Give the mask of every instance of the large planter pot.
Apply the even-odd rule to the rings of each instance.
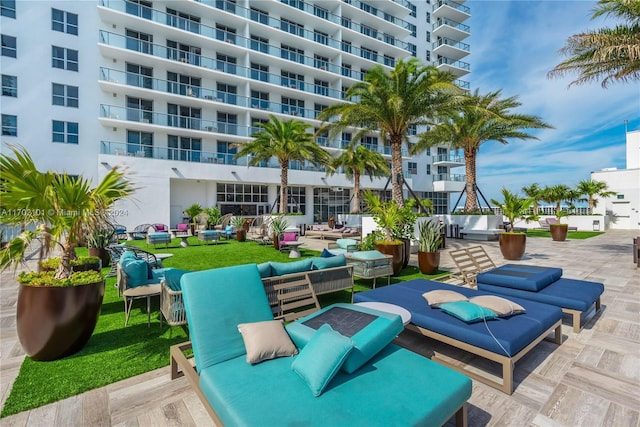
[[[411,240],[409,239],[402,239],[404,247],[403,250],[403,267],[401,268],[406,268],[410,260],[411,250]]]
[[[56,360],[74,354],[83,348],[90,338],[97,323],[101,308],[105,289],[105,280],[90,284],[67,287],[40,287],[21,285],[19,291],[17,309],[17,326],[18,336],[24,350],[33,360],[42,361]]]
[[[275,234],[273,236],[273,241],[274,247],[276,250],[280,250],[279,243],[279,235]]]
[[[236,240],[239,242],[244,242],[246,239],[246,231],[243,229],[238,229],[236,232]]]
[[[376,243],[375,246],[378,251],[384,254],[393,256],[392,264],[393,270],[393,275],[396,276],[399,274],[403,267],[403,262],[404,244],[401,242],[396,244],[392,243],[388,244],[382,243]]]
[[[108,267],[110,263],[110,256],[108,252],[105,248],[89,248],[88,251],[89,256],[93,256],[98,257],[101,259],[102,263],[102,267]]]
[[[524,255],[526,247],[526,234],[522,233],[501,233],[499,237],[499,247],[504,258],[508,260],[520,260]]]
[[[565,241],[567,236],[568,230],[568,224],[553,224],[551,225],[550,226],[550,230],[551,236],[553,241]]]
[[[434,274],[438,271],[440,260],[440,252],[426,252],[418,251],[418,258],[419,268],[422,273],[429,275]]]

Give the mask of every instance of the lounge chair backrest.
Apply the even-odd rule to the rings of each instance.
[[[245,345],[236,325],[242,323],[272,320],[273,316],[256,264],[250,264],[188,273],[182,276],[181,283],[191,342],[198,372],[207,367],[245,354]]]
[[[177,227],[178,232],[185,232],[188,230],[189,226],[189,224],[182,223],[178,223],[176,229]]]
[[[546,218],[546,220],[547,224],[551,225],[554,224],[558,224],[558,220],[555,218]]]
[[[297,233],[293,232],[288,232],[283,234],[283,238],[282,241],[290,242],[293,241],[297,241]]]
[[[153,228],[154,228],[156,232],[166,232],[168,231],[168,227],[166,225],[158,223],[154,224],[153,223]]]

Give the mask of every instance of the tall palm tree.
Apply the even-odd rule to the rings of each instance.
[[[335,174],[338,168],[343,167],[345,171],[345,176],[354,182],[354,192],[352,213],[359,213],[360,209],[360,179],[363,174],[369,175],[371,180],[375,177],[387,176],[389,172],[385,159],[380,153],[370,150],[361,145],[349,145],[339,156],[333,159],[332,166],[328,171],[329,174]]]
[[[410,127],[431,124],[434,117],[446,109],[451,108],[453,95],[462,92],[453,82],[455,78],[452,74],[439,71],[435,67],[422,65],[416,57],[397,62],[394,69],[387,73],[383,67],[378,65],[367,72],[363,82],[359,82],[350,87],[345,94],[347,99],[354,98],[356,102],[335,104],[323,110],[319,115],[319,120],[328,121],[333,120],[322,128],[329,131],[330,137],[334,137],[344,130],[353,127],[357,128],[352,139],[357,140],[369,132],[379,131],[383,142],[391,146],[392,197],[400,207],[404,205],[402,190],[402,143],[408,141],[407,132]]]
[[[640,3],[636,0],[600,0],[592,11],[592,19],[604,16],[612,16],[620,19],[624,22],[614,28],[603,28],[574,35],[568,38],[565,46],[559,52],[568,58],[548,73],[548,77],[559,77],[571,72],[579,72],[578,78],[571,82],[569,86],[581,84],[602,79],[601,85],[606,88],[611,82],[618,81],[622,82],[640,80]]]
[[[315,142],[312,134],[307,132],[309,125],[299,120],[294,119],[283,121],[272,115],[267,123],[255,123],[254,126],[261,128],[252,135],[253,140],[243,144],[234,158],[249,157],[248,164],[254,166],[263,161],[268,161],[274,156],[281,166],[280,214],[287,213],[288,193],[288,174],[290,161],[308,161],[317,166],[326,165],[330,160],[330,155]]]
[[[530,139],[539,139],[524,131],[525,129],[546,128],[552,127],[536,116],[510,112],[521,105],[516,96],[501,99],[501,90],[482,95],[477,90],[472,94],[465,95],[466,99],[458,111],[440,117],[442,121],[429,131],[421,135],[412,152],[419,153],[433,146],[447,144],[454,149],[460,149],[464,151],[466,179],[466,194],[465,211],[470,212],[478,210],[477,195],[476,165],[477,155],[481,145],[488,141],[496,141],[506,145],[511,137],[523,140]]]
[[[597,206],[598,201],[597,197],[605,198],[618,194],[614,191],[608,191],[608,184],[603,181],[595,181],[590,179],[580,181],[577,186],[577,191],[581,194],[589,197],[586,199],[580,199],[580,201],[588,201],[589,215],[593,214],[593,208]]]
[[[0,267],[6,267],[12,264],[17,265],[22,261],[30,243],[43,236],[45,253],[56,246],[61,252],[61,261],[54,277],[60,279],[68,278],[72,273],[71,260],[76,259],[75,248],[91,229],[102,226],[109,220],[109,212],[114,203],[123,198],[129,197],[135,190],[131,182],[125,178],[125,174],[116,168],[111,169],[95,188],[91,188],[91,181],[81,176],[75,177],[50,171],[42,172],[37,169],[31,156],[23,148],[9,147],[13,155],[4,154],[0,155],[0,207],[2,211],[1,222],[7,224],[33,224],[38,231],[23,231],[19,237],[12,240],[0,253]]]
[[[522,187],[522,190],[528,198],[530,198],[532,202],[533,213],[534,217],[538,215],[539,205],[539,201],[542,200],[542,188],[536,183],[532,183],[532,184]]]
[[[555,204],[555,212],[557,216],[561,210],[561,202],[568,199],[573,196],[571,194],[571,189],[567,185],[561,184],[551,186],[547,186],[542,189],[542,200],[546,201],[546,202]]]

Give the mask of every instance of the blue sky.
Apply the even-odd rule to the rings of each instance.
[[[470,25],[472,36],[464,41],[471,45],[471,54],[463,60],[471,64],[471,73],[463,78],[471,83],[471,90],[479,89],[481,93],[502,89],[503,97],[517,95],[522,105],[516,112],[538,115],[556,129],[531,131],[540,140],[512,141],[507,145],[492,141],[484,143],[479,151],[477,167],[478,186],[487,199],[495,198],[501,200],[500,190],[503,186],[520,193],[523,186],[536,182],[542,185],[566,184],[573,187],[581,180],[590,178],[590,172],[610,167],[624,168],[626,164],[625,155],[625,119],[630,130],[640,129],[640,83],[615,83],[604,89],[597,83],[568,87],[572,76],[551,80],[546,77],[547,72],[563,59],[558,52],[569,36],[592,29],[615,26],[619,21],[612,18],[591,20],[593,1],[503,1],[471,0],[465,4],[471,8],[472,17],[464,23]],[[452,171],[464,173],[461,167]],[[452,196],[455,204],[457,194]]]

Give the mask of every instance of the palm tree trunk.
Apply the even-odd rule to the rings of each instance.
[[[360,194],[360,175],[359,171],[356,170],[358,169],[354,169],[354,175],[353,173],[354,183],[354,191],[353,204],[351,212],[355,214],[359,213],[360,203],[359,192]]]
[[[393,135],[390,139],[392,163],[391,161],[392,185],[392,198],[400,207],[404,207],[404,202],[402,190],[403,175],[402,166],[402,135]]]
[[[280,214],[287,214],[288,205],[288,199],[287,195],[288,193],[287,189],[288,185],[288,161],[284,162],[281,162],[281,178],[280,201]]]
[[[55,278],[60,279],[64,279],[69,277],[72,273],[71,260],[76,258],[74,245],[70,242],[66,241],[63,246],[62,255],[61,253],[60,263],[57,270],[55,274]]]
[[[476,186],[476,150],[464,150],[465,164],[466,182],[465,186],[466,192],[465,211],[470,212],[478,210],[477,195],[475,190]]]
[[[592,215],[593,213],[594,204],[594,200],[592,196],[589,196],[588,204],[589,210],[589,215]]]

